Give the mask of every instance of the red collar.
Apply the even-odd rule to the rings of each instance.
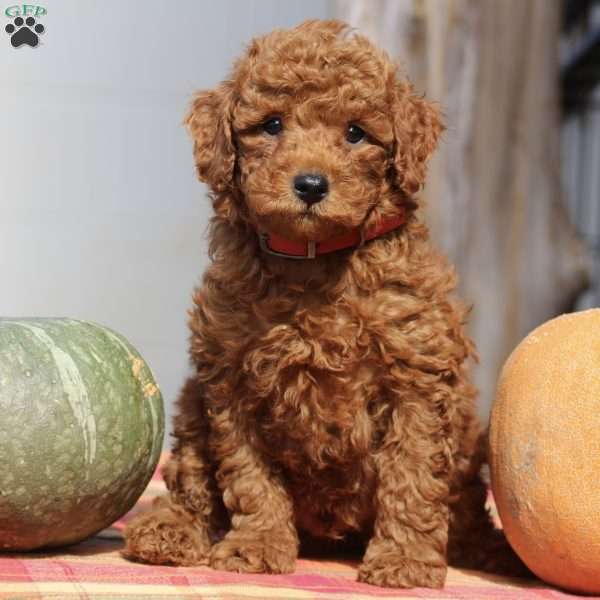
[[[322,241],[297,242],[277,235],[259,231],[259,241],[261,249],[268,254],[281,257],[297,259],[306,259],[348,248],[361,246],[365,242],[371,240],[400,227],[406,222],[406,214],[404,209],[395,216],[385,219],[368,230],[365,235],[362,229],[356,229],[344,234]]]

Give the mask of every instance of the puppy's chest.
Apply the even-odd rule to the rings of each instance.
[[[254,401],[250,403],[265,451],[287,470],[317,473],[332,469],[341,471],[368,458],[381,438],[385,427],[386,397],[381,385],[381,362],[377,360],[376,341],[366,322],[348,307],[328,306],[297,311],[292,317],[271,323],[254,339],[244,361],[247,387]]]

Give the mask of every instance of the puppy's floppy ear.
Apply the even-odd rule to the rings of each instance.
[[[230,87],[225,83],[213,90],[197,92],[193,101],[189,112],[185,119],[185,123],[194,140],[194,155],[199,179],[207,184],[216,192],[222,192],[232,188],[233,182],[233,176],[235,161],[235,147],[232,134],[232,112],[233,108],[232,93]]]
[[[394,152],[393,161],[396,182],[399,188],[409,197],[415,196],[425,182],[427,167],[427,162],[437,145],[438,138],[445,128],[438,109],[422,97],[415,94],[411,85],[407,82],[395,84],[393,95]]]

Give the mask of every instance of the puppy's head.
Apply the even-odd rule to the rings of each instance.
[[[401,204],[412,205],[411,199],[424,183],[427,161],[443,128],[437,109],[414,93],[408,82],[398,78],[396,69],[384,52],[377,49],[364,37],[352,34],[345,24],[335,21],[309,21],[291,30],[274,32],[252,42],[246,54],[235,66],[230,78],[216,89],[198,93],[186,121],[194,139],[195,157],[199,177],[213,189],[216,209],[227,219],[247,219],[253,226],[297,240],[322,240],[382,217],[396,215]]]

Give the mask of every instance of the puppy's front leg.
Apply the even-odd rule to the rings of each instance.
[[[210,565],[216,569],[252,573],[288,573],[294,570],[299,543],[293,520],[292,502],[281,482],[269,469],[248,441],[240,427],[235,425],[228,409],[213,417],[213,427],[217,434],[215,447],[221,459],[216,478],[223,493],[223,499],[231,517],[231,529],[222,541],[213,547],[210,558]]]
[[[377,512],[373,536],[368,545],[359,573],[359,580],[375,585],[393,587],[443,587],[447,571],[446,550],[448,531],[448,477],[452,458],[439,404],[429,401],[408,399],[395,409],[385,441],[376,458],[379,479],[377,493]]]

